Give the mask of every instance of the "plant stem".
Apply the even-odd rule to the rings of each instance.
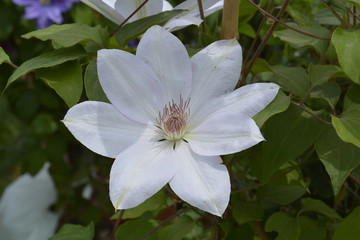
[[[239,39],[238,28],[239,8],[240,4],[240,0],[224,0],[223,14],[222,17],[222,24],[221,39]]]
[[[260,36],[260,32],[266,20],[266,15],[263,15],[263,17],[260,23],[255,36],[254,40],[253,40],[251,45],[247,51],[247,53],[244,59],[243,63],[245,63],[243,67],[243,69],[245,69],[245,65],[250,57],[251,53],[252,52],[254,48],[256,43]],[[275,0],[271,0],[267,8],[267,12],[272,8],[274,1]]]
[[[205,17],[203,9],[202,0],[197,0],[198,4],[199,11],[201,19],[202,19],[201,28],[201,29],[204,34],[206,29],[205,26]]]
[[[329,126],[332,126],[332,123],[325,120],[317,116],[317,115],[310,111],[305,108],[298,103],[294,102],[295,101],[290,100],[290,104],[291,103],[297,107],[304,111],[316,119],[325,124]]]
[[[237,87],[238,87],[243,84],[245,84],[247,76],[256,60],[264,48],[267,42],[271,36],[276,27],[278,23],[277,21],[274,21],[267,33],[266,35],[260,44],[258,48],[254,54],[248,65],[246,70],[243,73],[242,79],[239,83]],[[291,0],[285,0],[285,1],[280,10],[278,13],[276,18],[279,19],[283,16],[288,5],[290,1]]]
[[[323,0],[320,0],[321,3],[331,11],[336,18],[340,21],[343,26],[347,29],[349,28],[348,24],[342,19],[334,9]]]
[[[112,235],[111,239],[114,240],[115,240],[116,231],[118,227],[119,226],[125,211],[126,210],[120,210],[120,213],[118,218],[115,223],[113,228]]]
[[[282,25],[294,31],[307,36],[315,38],[322,40],[331,40],[331,38],[330,37],[326,37],[328,38],[318,36],[308,33],[302,31],[287,24],[283,22],[276,17],[275,17],[271,14],[260,7],[252,1],[251,0],[247,0],[247,2],[248,2],[260,11],[260,13],[272,19]]]
[[[112,37],[124,24],[128,22],[128,20],[138,12],[149,0],[144,0],[144,2],[131,14],[116,28],[115,29],[114,31],[110,33],[109,37]]]

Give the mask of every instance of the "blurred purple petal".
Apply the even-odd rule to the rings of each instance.
[[[78,2],[80,0],[13,0],[14,3],[21,6],[25,6],[25,12],[24,19],[35,19],[37,22],[37,29],[45,28],[55,23],[57,24],[61,24],[63,20],[62,13],[68,11],[72,6],[74,2]]]

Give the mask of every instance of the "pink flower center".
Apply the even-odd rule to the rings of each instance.
[[[174,141],[181,140],[184,135],[186,131],[186,127],[188,118],[190,112],[189,105],[190,99],[184,101],[180,95],[180,103],[178,104],[173,101],[165,105],[162,112],[159,112],[159,117],[158,115],[157,121],[161,130],[160,133],[163,138],[160,140],[169,140]]]

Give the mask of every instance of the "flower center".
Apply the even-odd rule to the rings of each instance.
[[[157,119],[158,124],[160,129],[159,133],[161,136],[161,140],[167,140],[174,141],[181,140],[186,132],[186,128],[188,117],[190,112],[189,105],[189,100],[184,101],[180,95],[180,103],[178,104],[173,101],[165,105],[162,112],[159,112],[159,115]]]

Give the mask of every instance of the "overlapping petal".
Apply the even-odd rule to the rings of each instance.
[[[122,113],[127,117],[133,120],[143,123],[156,123],[156,118],[159,112],[167,102],[166,101],[162,84],[152,69],[138,57],[124,51],[116,50],[103,50],[98,51],[98,58],[97,63],[99,79],[101,85],[106,95],[112,104]]]
[[[150,197],[162,188],[166,184],[168,183],[175,173],[178,163],[182,161],[172,148],[165,148],[161,145],[165,143],[159,142],[149,141],[149,139],[139,139],[134,145],[121,153],[116,159],[111,169],[110,178],[110,197],[113,204],[116,209],[125,209],[135,207]]]
[[[188,54],[184,46],[179,39],[159,26],[154,26],[147,31],[143,36],[137,48],[137,56],[139,57],[154,70],[164,87],[167,101],[172,101],[170,100],[178,101],[180,95],[185,99],[189,96],[191,89],[192,77],[192,73],[190,61]]]
[[[146,125],[132,121],[123,116],[113,105],[107,103],[91,101],[87,101],[76,105],[70,109],[65,116],[63,121],[66,126],[75,137],[78,140],[89,149],[103,156],[115,158],[121,152],[136,142],[141,136],[150,134],[153,132],[146,129]]]
[[[167,22],[163,27],[169,31],[175,31],[190,25],[195,25],[199,26],[202,21],[200,17],[200,13],[197,0],[186,0],[175,7],[174,9],[186,10],[186,12],[180,14]],[[204,15],[207,16],[223,8],[223,0],[202,0]]]
[[[95,0],[80,0],[95,10],[100,13],[113,22],[119,24],[125,20],[125,18],[119,13],[115,10],[115,1]]]
[[[133,16],[128,20],[133,21],[138,20],[138,19],[153,15],[161,12],[163,8],[163,0],[151,0],[146,3],[140,10],[136,12],[134,16]],[[116,11],[126,18],[130,16],[144,1],[145,0],[117,0],[115,3],[115,7]]]
[[[240,77],[242,58],[242,51],[240,46],[236,40],[223,40],[212,43],[201,51],[194,55],[191,59],[193,75],[193,81],[191,99],[191,108],[196,112],[198,108],[211,99],[232,91],[236,85]]]
[[[189,143],[192,150],[198,154],[206,156],[224,155],[238,152],[246,149],[264,140],[260,131],[255,122],[250,118],[241,114],[241,112],[233,112],[225,111],[215,115],[212,115],[199,125],[193,129],[191,131],[185,138]]]
[[[170,186],[179,197],[190,204],[203,210],[218,216],[222,215],[228,205],[230,193],[230,181],[228,172],[220,157],[218,156],[207,157],[198,155],[192,152],[185,142],[177,145],[176,150],[180,157],[177,170],[170,182]]]
[[[251,118],[262,110],[274,99],[278,92],[279,88],[278,84],[270,83],[257,83],[244,86],[232,92],[203,103],[197,111],[193,111],[193,113],[190,117],[191,119],[192,127],[197,125],[214,115],[225,112],[235,112],[239,113],[243,117]]]

